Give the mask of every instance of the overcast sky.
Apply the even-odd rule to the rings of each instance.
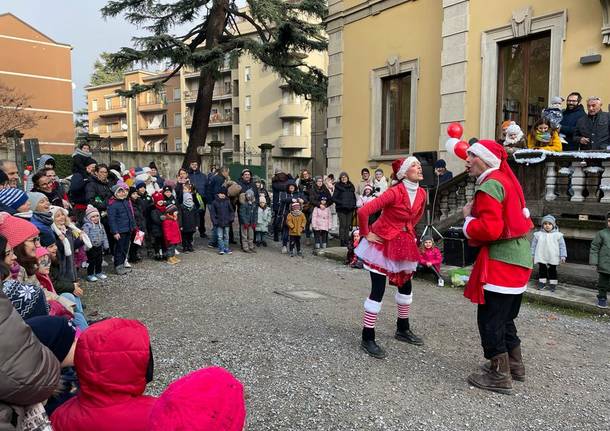
[[[31,25],[57,42],[70,44],[73,48],[72,53],[72,77],[75,88],[73,96],[74,110],[86,107],[84,87],[88,82],[92,69],[93,64],[101,51],[114,51],[123,46],[130,46],[132,37],[137,34],[137,29],[121,19],[104,20],[101,16],[100,10],[105,4],[106,0],[0,0],[0,13],[10,12]]]

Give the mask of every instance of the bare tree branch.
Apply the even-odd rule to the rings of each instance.
[[[8,87],[0,83],[0,136],[6,132],[14,129],[22,131],[34,128],[40,120],[48,118],[46,116],[34,111],[26,110],[31,107],[29,104],[30,96],[18,92],[13,88]]]

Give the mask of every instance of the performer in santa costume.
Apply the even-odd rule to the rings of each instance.
[[[478,304],[477,319],[484,355],[490,362],[483,367],[484,374],[473,373],[467,378],[470,384],[483,389],[504,393],[512,393],[512,379],[523,381],[526,375],[522,359],[520,342],[514,322],[519,313],[522,297],[531,275],[532,265],[530,245],[525,236],[533,226],[520,184],[507,163],[507,153],[501,145],[492,140],[482,140],[469,146],[466,169],[470,176],[476,177],[475,198],[463,208],[465,220],[463,231],[470,244],[481,248],[464,293],[472,302]]]
[[[403,159],[395,160],[392,164],[395,180],[393,185],[379,197],[364,205],[358,212],[359,227],[361,239],[355,253],[364,262],[364,268],[370,272],[372,286],[370,295],[364,304],[364,317],[361,347],[371,356],[381,359],[386,356],[385,351],[375,342],[375,324],[381,308],[387,277],[391,285],[399,287],[395,297],[398,309],[397,329],[395,335],[395,339],[417,345],[423,345],[423,340],[411,331],[409,323],[409,313],[412,300],[411,276],[417,267],[419,254],[416,242],[415,226],[424,212],[426,200],[426,193],[419,185],[419,181],[423,179],[421,164],[414,156]],[[368,224],[369,216],[382,210],[381,216],[370,227]]]

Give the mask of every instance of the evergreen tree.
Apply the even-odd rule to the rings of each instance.
[[[90,85],[95,86],[121,81],[125,72],[130,68],[126,65],[118,67],[116,66],[112,67],[108,64],[111,58],[111,54],[107,52],[102,52],[99,57],[95,62],[93,66],[94,70],[90,79]]]
[[[137,85],[121,94],[131,97],[140,92],[152,90],[157,91],[185,65],[200,70],[198,90],[184,163],[200,158],[196,148],[204,146],[209,124],[215,80],[219,78],[225,56],[247,53],[263,64],[268,66],[286,81],[291,90],[314,101],[325,101],[327,79],[322,70],[306,63],[307,54],[313,51],[326,51],[327,42],[324,32],[323,21],[327,14],[326,0],[247,0],[245,8],[239,8],[235,0],[177,0],[164,2],[159,0],[112,0],[101,10],[104,17],[124,16],[127,21],[150,32],[149,36],[133,38],[134,48],[124,47],[109,57],[109,65],[117,71],[136,63],[145,64],[169,63],[173,71],[165,78],[149,85]],[[237,27],[237,21],[244,21],[253,28],[254,35],[241,35]],[[181,35],[170,34],[177,27],[190,29]]]

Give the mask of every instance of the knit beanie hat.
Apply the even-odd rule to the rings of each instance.
[[[28,198],[27,194],[21,190],[17,188],[8,188],[0,190],[0,202],[9,207],[16,210],[21,206],[27,202]]]
[[[56,244],[56,239],[52,229],[49,227],[44,228],[46,229],[41,229],[39,235],[40,239],[40,243],[43,248],[46,248],[52,245],[52,244]]]
[[[23,219],[13,216],[3,211],[0,215],[0,235],[4,236],[11,248],[13,248],[22,243],[29,238],[35,237],[39,234],[39,230],[31,223]]]
[[[224,194],[226,196],[228,193],[228,191],[226,187],[220,187],[217,193],[218,194]]]
[[[168,191],[173,192],[173,191],[172,187],[168,185],[164,185],[164,187],[162,189],[163,193],[164,192]]]
[[[137,180],[135,183],[135,188],[136,190],[141,188],[145,188],[146,186],[145,182],[140,180]]]
[[[421,238],[421,241],[422,245],[425,241],[432,241],[434,244],[434,240],[432,236],[427,234]]]
[[[555,229],[556,225],[556,221],[555,217],[549,214],[550,215],[545,215],[541,220],[541,226],[546,222],[551,223]]]
[[[171,383],[151,408],[149,431],[175,431],[179,430],[204,431],[212,430],[221,431],[239,431],[243,430],[246,415],[243,388],[242,384],[226,370],[220,367],[210,367],[195,371]]]
[[[130,197],[133,193],[137,193],[137,191],[136,187],[129,187],[128,194]]]
[[[100,216],[99,210],[95,207],[91,205],[88,205],[86,209],[85,215],[87,219],[90,219],[91,216],[95,214],[98,214],[96,215]]]
[[[126,185],[118,183],[110,188],[114,196],[116,197],[119,190],[128,190],[128,186],[127,188]]]
[[[373,187],[369,184],[366,184],[363,189],[363,195],[366,190],[368,190],[372,195],[373,191]]]
[[[47,197],[43,194],[38,192],[28,192],[27,195],[31,203],[32,210],[36,212],[36,208],[41,200]]]
[[[71,348],[75,338],[75,328],[72,326],[71,321],[63,317],[47,316],[37,316],[25,321],[31,327],[32,331],[40,341],[44,345],[52,351],[59,362],[63,361],[68,354]]]
[[[434,164],[434,168],[436,169],[441,168],[446,168],[446,161],[442,159],[438,159]]]
[[[291,205],[291,210],[300,210],[300,203],[298,202],[293,202]]]
[[[166,214],[170,214],[179,210],[178,209],[175,204],[171,204],[166,208],[165,212]]]

